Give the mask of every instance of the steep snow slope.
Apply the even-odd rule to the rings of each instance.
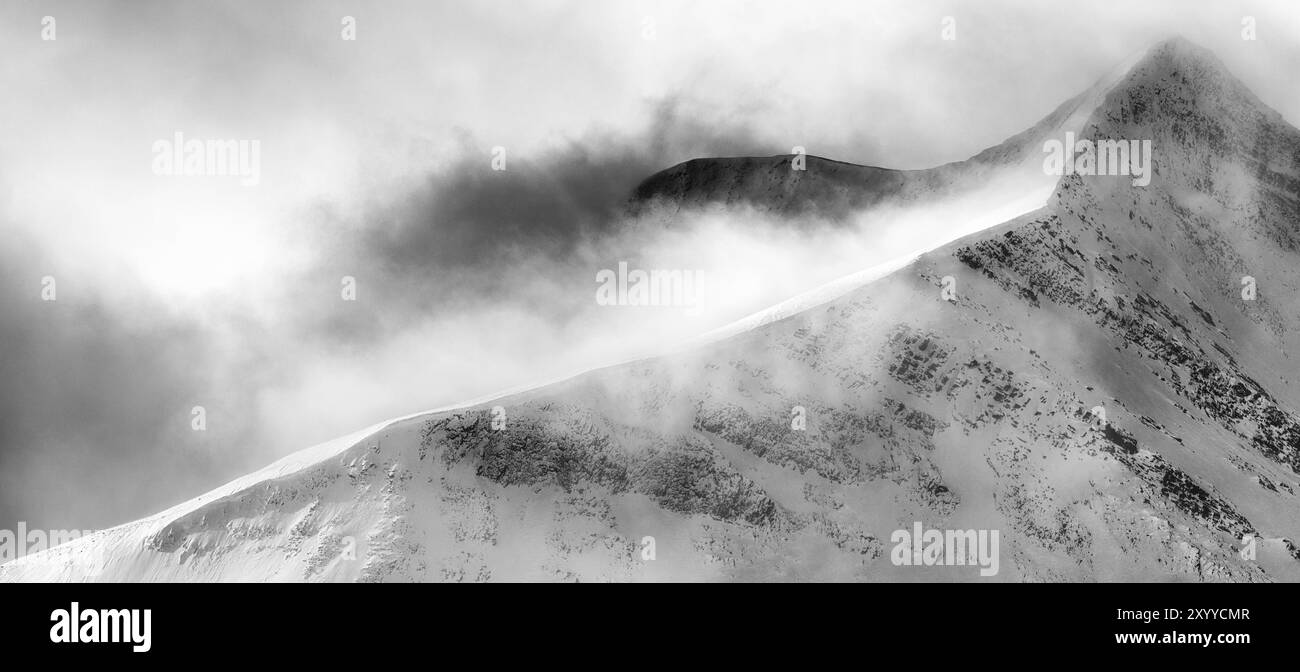
[[[0,567],[3,580],[773,580],[1297,580],[1300,530],[1300,415],[1291,359],[1300,269],[1300,134],[1252,96],[1205,51],[1178,39],[1157,46],[1096,92],[1079,131],[1086,138],[1152,140],[1156,171],[1146,188],[1121,177],[1071,175],[1061,179],[1048,206],[888,268],[865,273],[666,356],[627,363],[510,396],[393,421],[311,449],[171,510]],[[1000,572],[983,579],[975,568],[894,566],[889,535],[918,521],[931,528],[1000,530]],[[1260,536],[1253,559],[1240,553],[1244,536]],[[1254,300],[1241,298],[1245,274],[1258,285]],[[945,275],[955,279],[955,300],[942,296]],[[806,429],[790,426],[797,407],[806,413]]]

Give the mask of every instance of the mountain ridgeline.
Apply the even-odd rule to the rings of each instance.
[[[1206,51],[1179,38],[1154,47],[1026,132],[967,161],[924,171],[894,171],[807,157],[806,171],[791,171],[788,157],[695,160],[671,168],[643,182],[635,200],[673,209],[748,205],[783,214],[819,213],[830,218],[955,190],[971,190],[999,171],[1042,171],[1042,143],[1070,131],[1087,140],[1151,140],[1151,183],[1100,175],[1047,176],[1056,186],[1043,208],[930,251],[899,270],[804,311],[675,353],[589,372],[571,380],[484,402],[391,421],[302,453],[168,511],[1,566],[3,580],[210,580],[487,581],[491,580],[1264,581],[1300,579],[1300,386],[1293,358],[1300,311],[1300,133],[1263,104]],[[996,574],[966,564],[898,562],[897,532],[914,529],[998,531]]]

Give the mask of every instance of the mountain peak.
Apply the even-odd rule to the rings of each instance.
[[[1181,35],[1174,35],[1154,44],[1149,51],[1154,54],[1158,52],[1185,53],[1195,52],[1210,53],[1208,50],[1195,43]]]
[[[1183,37],[1179,36],[1159,42],[1148,50],[1147,60],[1176,67],[1194,67],[1202,69],[1210,69],[1227,70],[1213,51]]]
[[[1289,146],[1296,133],[1277,113],[1265,104],[1209,50],[1180,36],[1160,41],[1121,66],[1122,75],[1104,83],[1104,92],[1088,104],[1096,103],[1078,137],[1146,139],[1159,147],[1157,162],[1163,170],[1173,170],[1203,177],[1201,168],[1209,155],[1253,165],[1263,161],[1281,145]],[[1280,141],[1261,144],[1260,139],[1267,137]]]
[[[1150,134],[1149,124],[1167,124],[1190,115],[1205,119],[1205,127],[1217,128],[1277,116],[1225,67],[1212,51],[1177,34],[1130,55],[1088,89],[1066,101],[1032,127],[965,160],[922,170],[901,171],[808,157],[805,170],[792,170],[792,157],[697,158],[671,167],[645,179],[631,196],[631,212],[641,212],[650,202],[669,206],[671,211],[717,203],[728,205],[746,204],[784,215],[811,214],[843,222],[861,211],[892,203],[957,196],[981,187],[997,177],[1019,176],[1029,188],[1037,188],[1033,173],[1041,174],[1043,142],[1072,132],[1081,137],[1093,136],[1103,126],[1108,138]],[[1224,131],[1214,133],[1216,144],[1220,136],[1248,134]]]
[[[1256,97],[1228,69],[1212,51],[1181,36],[1176,36],[1156,43],[1146,50],[1128,70],[1126,74],[1115,86],[1121,89],[1168,80],[1178,80],[1182,86],[1202,90],[1212,90],[1231,96],[1246,96],[1254,101]]]

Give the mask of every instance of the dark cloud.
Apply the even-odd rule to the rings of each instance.
[[[657,103],[651,126],[642,134],[630,137],[596,131],[542,156],[509,158],[507,171],[491,171],[488,148],[465,141],[464,153],[450,170],[430,177],[425,188],[379,213],[375,224],[365,228],[364,252],[400,271],[478,265],[489,259],[514,256],[520,248],[552,257],[564,256],[576,242],[606,233],[621,223],[622,208],[638,183],[655,172],[685,160],[702,156],[751,155],[766,150],[747,127],[726,128],[694,117],[691,104],[677,97]]]
[[[492,148],[463,137],[461,154],[446,168],[427,176],[419,188],[371,207],[362,223],[335,221],[320,263],[292,286],[302,324],[312,332],[350,343],[372,339],[439,311],[454,310],[468,302],[513,301],[534,306],[558,322],[591,302],[585,300],[594,269],[573,256],[579,248],[597,248],[619,236],[627,225],[626,206],[637,185],[655,172],[695,157],[748,155],[779,152],[744,125],[730,126],[712,120],[685,98],[669,98],[654,104],[651,125],[633,136],[595,130],[541,155],[515,156],[506,148],[507,170],[491,169]],[[353,276],[367,300],[344,306],[337,300],[341,277]],[[547,290],[554,282],[583,288],[579,291],[555,293]]]
[[[225,388],[216,374],[234,371],[213,368],[212,363],[258,369],[219,355],[210,335],[193,324],[168,316],[163,307],[120,285],[109,289],[76,269],[51,266],[50,257],[19,233],[12,233],[0,250],[0,395],[0,528],[12,529],[18,520],[45,529],[96,529],[149,513],[164,504],[183,500],[246,467],[251,453],[243,452],[250,432],[248,402],[239,390]],[[190,430],[190,409],[196,405],[206,406],[209,430],[200,434]],[[56,301],[41,300],[42,277],[55,278]]]

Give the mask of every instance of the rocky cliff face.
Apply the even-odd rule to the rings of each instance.
[[[972,162],[1041,163],[1042,156],[1020,150],[1068,128],[1086,140],[1151,140],[1153,167],[1150,184],[1136,187],[1126,176],[1062,175],[1048,207],[932,251],[899,271],[814,308],[675,354],[604,369],[526,393],[388,423],[300,455],[169,511],[0,567],[0,579],[149,580],[775,580],[1008,581],[1111,580],[1263,581],[1299,578],[1300,392],[1294,385],[1295,288],[1300,284],[1300,133],[1259,102],[1208,53],[1179,39],[1156,47],[1113,79],[1074,100],[1011,145]],[[777,159],[704,162],[652,178],[650,192],[703,202],[768,189],[851,210],[909,188],[906,174],[809,159],[807,176],[790,177]],[[892,534],[919,521],[927,528],[999,530],[1000,571],[986,578],[971,566],[916,566],[891,562]]]

